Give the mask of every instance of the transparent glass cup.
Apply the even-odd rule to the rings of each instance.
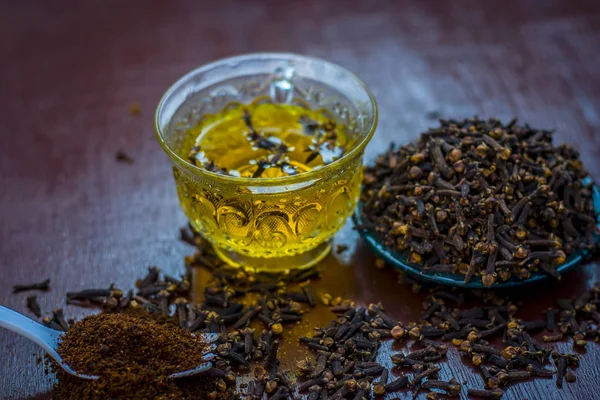
[[[330,251],[332,238],[352,213],[358,201],[362,177],[362,158],[365,147],[374,133],[377,122],[377,107],[371,92],[355,75],[336,65],[319,59],[292,54],[262,53],[226,58],[201,67],[182,77],[167,90],[156,109],[155,128],[159,142],[171,160],[181,206],[193,227],[212,243],[220,257],[229,264],[253,271],[282,272],[314,265]],[[218,174],[191,164],[181,150],[185,132],[197,124],[202,115],[218,113],[226,107],[234,107],[256,101],[292,104],[318,111],[346,127],[348,141],[344,156],[323,167],[295,175],[272,178],[246,178]]]

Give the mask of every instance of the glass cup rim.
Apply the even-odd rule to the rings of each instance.
[[[291,53],[267,52],[250,53],[223,58],[202,65],[190,71],[175,81],[166,91],[161,98],[157,106],[154,117],[154,127],[157,138],[161,146],[171,159],[179,164],[211,179],[236,184],[250,186],[281,185],[309,180],[325,171],[335,169],[338,165],[362,152],[374,134],[378,121],[378,110],[375,98],[368,87],[356,74],[337,64],[315,57]],[[373,113],[373,117],[367,133],[354,148],[338,159],[318,169],[299,174],[273,178],[265,177],[254,178],[250,177],[241,177],[219,174],[194,165],[181,157],[166,143],[163,137],[163,131],[159,121],[164,106],[174,92],[190,80],[195,75],[214,68],[226,63],[248,61],[262,58],[290,60],[315,61],[330,65],[352,78],[367,94]]]

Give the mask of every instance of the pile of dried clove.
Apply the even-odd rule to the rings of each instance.
[[[516,305],[485,291],[476,299],[471,292],[448,291],[442,288],[431,288],[423,303],[424,312],[418,322],[409,323],[399,322],[386,313],[381,303],[360,307],[352,301],[315,293],[310,282],[319,272],[314,270],[296,272],[284,277],[274,274],[249,275],[242,271],[226,267],[198,235],[182,229],[182,239],[197,246],[196,254],[186,258],[187,273],[181,279],[165,275],[152,266],[146,275],[136,283],[136,289],[125,293],[114,287],[67,293],[67,301],[71,304],[102,307],[105,314],[142,317],[164,324],[170,324],[189,332],[215,332],[220,334],[213,368],[201,377],[180,381],[161,380],[142,383],[131,380],[112,380],[107,385],[85,382],[57,370],[58,382],[54,390],[56,398],[108,398],[120,395],[129,398],[146,398],[151,395],[176,393],[177,398],[242,399],[368,399],[409,390],[415,394],[424,393],[429,400],[458,395],[500,399],[507,386],[528,379],[555,379],[557,387],[576,380],[574,370],[579,362],[578,355],[556,351],[550,343],[572,337],[575,347],[600,339],[599,330],[600,285],[595,286],[574,300],[558,300],[558,308],[547,310],[540,320],[525,320],[518,318]],[[316,327],[312,336],[303,336],[298,339],[315,356],[297,362],[297,371],[284,371],[280,365],[278,352],[280,343],[286,333],[316,306],[326,305],[337,316],[328,326]],[[482,388],[465,388],[465,384],[454,379],[439,379],[446,374],[442,363],[448,351],[460,351],[464,363],[474,366],[481,374]],[[189,297],[191,275],[193,268],[202,268],[211,272],[215,280],[204,291],[203,301],[196,305]],[[58,309],[43,321],[54,329],[71,330],[74,321],[66,321],[62,311]],[[382,359],[381,348],[386,340],[394,340],[405,349],[386,360]],[[416,284],[415,291],[423,290]]]
[[[505,387],[529,379],[555,379],[557,387],[562,387],[564,382],[577,381],[573,369],[579,365],[579,356],[574,353],[561,353],[547,343],[572,338],[575,347],[585,346],[589,340],[600,340],[600,318],[597,309],[600,305],[600,284],[575,299],[558,301],[559,309],[548,309],[543,320],[525,320],[517,318],[517,306],[488,292],[480,298],[468,298],[467,303],[483,302],[483,306],[464,308],[465,296],[473,296],[474,293],[448,291],[442,288],[431,289],[423,304],[424,311],[418,322],[408,323],[397,322],[385,313],[381,304],[370,304],[367,308],[356,307],[349,301],[330,309],[339,316],[324,328],[316,328],[313,337],[303,337],[299,340],[316,353],[316,361],[308,359],[298,362],[299,373],[304,377],[298,386],[299,392],[308,394],[308,399],[314,400],[323,398],[338,399],[356,398],[367,399],[409,389],[414,396],[425,390],[427,399],[434,399],[464,395],[482,398],[502,398]],[[468,388],[453,378],[445,381],[439,379],[440,363],[453,345],[463,356],[463,362],[476,368],[481,376],[484,388]],[[386,361],[376,358],[383,341],[391,338],[410,347],[410,351],[405,351],[392,355],[393,368],[388,368]],[[544,344],[535,339],[535,335],[543,337]]]
[[[432,273],[460,274],[466,282],[479,275],[483,284],[488,287],[499,281],[512,279],[525,280],[538,271],[557,277],[556,267],[564,263],[568,256],[580,250],[593,250],[597,219],[592,199],[593,185],[584,181],[588,176],[575,150],[566,145],[552,146],[552,132],[518,125],[515,120],[503,125],[498,119],[481,120],[474,118],[460,121],[441,120],[441,126],[423,133],[418,141],[395,149],[391,146],[388,152],[378,157],[375,165],[366,169],[362,202],[363,229],[375,232],[389,248],[405,253],[408,262],[419,265]]]
[[[516,382],[533,378],[555,378],[557,387],[562,387],[564,381],[573,382],[577,379],[571,369],[579,365],[579,355],[562,353],[551,347],[541,343],[533,337],[543,332],[543,342],[552,342],[572,337],[574,346],[585,346],[588,340],[599,340],[597,308],[600,303],[600,286],[597,285],[574,300],[561,300],[557,303],[563,310],[549,309],[545,314],[545,319],[525,320],[516,317],[517,306],[501,298],[491,297],[493,303],[480,307],[462,308],[464,297],[439,289],[432,292],[423,303],[424,311],[418,323],[399,324],[391,330],[394,340],[413,340],[423,348],[408,354],[399,353],[391,357],[397,366],[410,367],[439,351],[444,342],[451,342],[479,371],[486,389],[468,390],[469,395],[498,398],[503,394],[501,388]],[[504,346],[496,346],[497,339],[502,339]],[[447,307],[448,302],[455,302],[455,307]],[[555,368],[548,368],[552,360]]]
[[[407,386],[408,381],[401,377],[388,382],[390,371],[376,360],[381,341],[392,337],[391,330],[398,322],[385,314],[381,305],[370,304],[368,308],[358,307],[351,301],[343,301],[340,305],[331,307],[331,311],[337,313],[338,317],[325,327],[315,329],[315,334],[311,337],[300,337],[299,341],[316,353],[316,361],[309,359],[302,360],[297,364],[299,372],[305,379],[297,386],[300,393],[308,392],[308,399],[313,400],[325,398],[336,399],[355,398],[360,399],[383,395],[387,392],[397,391]]]

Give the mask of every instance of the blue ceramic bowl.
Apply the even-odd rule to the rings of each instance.
[[[424,271],[420,265],[407,263],[406,259],[406,255],[391,249],[381,243],[374,232],[359,230],[360,234],[375,254],[384,260],[388,264],[406,273],[415,278],[420,280],[443,285],[474,289],[489,289],[483,285],[480,277],[476,276],[466,283],[461,275],[457,275],[428,271]],[[576,268],[581,263],[592,255],[592,250],[583,249],[569,256],[563,264],[556,268],[557,273],[561,275]],[[549,278],[549,275],[540,271],[532,274],[530,278],[525,280],[520,280],[516,278],[512,278],[506,281],[500,281],[491,286],[491,289],[505,289],[540,281]],[[593,202],[596,213],[600,214],[600,191],[597,186],[593,186]],[[356,225],[362,225],[361,211],[360,213],[361,203],[353,216],[353,220]],[[594,234],[594,243],[597,245],[600,240],[600,235]],[[591,178],[584,178],[584,184],[588,184],[592,182]],[[600,215],[596,225],[600,228]]]

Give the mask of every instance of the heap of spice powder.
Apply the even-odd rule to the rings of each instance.
[[[98,376],[98,380],[88,381],[69,375],[56,366],[53,367],[58,376],[58,382],[53,391],[53,399],[104,399],[117,398],[140,399],[176,399],[197,398],[204,395],[208,397],[220,387],[224,393],[220,398],[231,398],[226,396],[227,392],[231,395],[232,389],[228,390],[224,380],[218,380],[210,376],[199,381],[169,379],[167,375],[197,367],[204,362],[203,355],[207,353],[207,344],[201,336],[196,336],[180,327],[173,320],[153,315],[141,308],[137,308],[118,313],[105,313],[89,316],[71,325],[59,345],[58,351],[68,365],[78,372]]]
[[[460,121],[441,119],[441,126],[423,133],[418,141],[389,151],[378,157],[374,166],[366,168],[362,201],[363,228],[375,232],[388,247],[406,255],[409,263],[419,265],[427,272],[461,275],[466,283],[477,276],[487,288],[499,281],[513,279],[524,280],[539,271],[558,278],[556,267],[564,263],[568,256],[578,251],[593,249],[597,218],[592,200],[593,186],[575,150],[566,145],[552,146],[552,132],[518,125],[515,120],[505,124],[496,119],[481,120],[474,118]]]
[[[203,363],[203,355],[207,353],[207,344],[201,334],[197,336],[175,324],[162,323],[143,314],[131,315],[120,313],[105,313],[86,317],[71,326],[60,343],[58,350],[64,361],[76,371],[90,375],[116,374],[121,373],[138,375],[136,376],[153,375],[159,377],[166,377],[170,374],[195,368]]]

